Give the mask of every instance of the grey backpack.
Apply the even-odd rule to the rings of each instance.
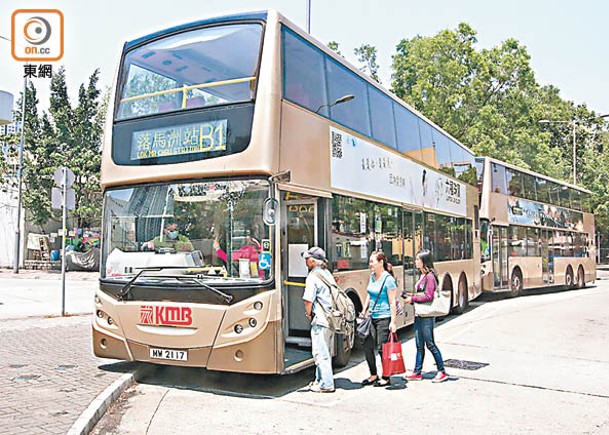
[[[320,273],[314,272],[317,277],[327,286],[329,287],[332,299],[332,303],[331,312],[329,316],[324,312],[331,328],[336,332],[349,335],[353,329],[353,323],[356,317],[354,304],[343,289],[342,289],[335,283],[331,283]]]

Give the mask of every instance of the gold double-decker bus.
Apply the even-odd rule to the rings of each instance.
[[[483,290],[493,292],[508,292],[517,297],[524,289],[548,286],[564,286],[568,288],[580,288],[596,279],[595,221],[589,202],[590,192],[582,188],[490,158],[477,158],[479,178],[481,229],[481,269]]]
[[[472,152],[277,12],[271,11],[212,18],[161,31],[125,44],[110,103],[102,158],[102,184],[104,195],[102,267],[93,326],[94,353],[98,356],[248,373],[290,373],[312,365],[310,326],[304,315],[302,296],[307,269],[301,253],[316,244],[327,251],[330,268],[359,311],[364,303],[369,276],[368,259],[373,250],[383,250],[394,266],[400,290],[413,288],[416,278],[413,257],[420,248],[432,249],[443,288],[452,290],[454,311],[461,312],[481,292],[479,235],[475,161]],[[347,364],[354,341],[353,334],[335,335],[335,364]],[[400,327],[413,323],[411,306],[397,319]]]

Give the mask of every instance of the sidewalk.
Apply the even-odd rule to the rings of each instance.
[[[0,278],[34,279],[54,279],[61,280],[61,271],[57,270],[43,270],[21,269],[20,268],[19,273],[15,274],[12,269],[6,268],[0,268]],[[69,271],[65,274],[67,280],[97,281],[99,278],[99,272],[97,271],[90,272],[78,271]]]
[[[0,269],[0,319],[14,319],[37,316],[60,316],[62,312],[62,296],[61,273],[57,271],[27,270],[21,270],[17,275],[8,269]],[[66,272],[65,314],[79,314],[92,313],[94,292],[98,285],[99,274],[95,272]]]
[[[104,419],[94,433],[107,433],[159,435],[193,433],[209,434],[242,433],[306,433],[333,434],[340,432],[373,433],[392,433],[398,431],[409,433],[469,435],[474,434],[608,434],[609,378],[603,375],[609,367],[609,314],[606,309],[609,299],[609,285],[605,279],[582,290],[529,292],[518,298],[498,298],[488,302],[474,301],[467,313],[439,323],[434,331],[451,379],[442,385],[429,382],[437,370],[428,351],[423,365],[425,381],[405,383],[400,375],[392,377],[392,386],[385,388],[362,387],[358,381],[369,375],[365,360],[335,373],[336,393],[322,395],[308,392],[307,380],[299,374],[279,377],[216,373],[179,367],[165,368],[156,376],[138,384],[126,392],[112,416]],[[412,368],[416,352],[414,340],[408,337],[402,344],[407,368]],[[294,386],[294,379],[300,379],[300,385]]]
[[[0,348],[3,352],[0,367],[0,434],[65,434],[74,424],[93,401],[111,385],[117,390],[121,380],[129,382],[129,372],[135,368],[136,364],[96,358],[93,354],[91,340],[91,317],[93,309],[93,297],[99,275],[95,272],[66,272],[66,312],[71,316],[61,317],[61,273],[56,271],[22,270],[17,275],[8,269],[1,269],[0,274]]]

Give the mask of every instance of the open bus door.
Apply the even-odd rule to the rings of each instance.
[[[508,276],[509,268],[508,261],[507,228],[494,225],[489,228],[489,234],[491,242],[491,250],[493,273],[494,288],[497,289],[506,288],[508,285]]]
[[[311,348],[310,325],[304,313],[303,296],[305,280],[308,272],[302,253],[311,247],[317,245],[318,226],[317,217],[317,198],[285,192],[281,207],[283,225],[281,230],[282,236],[281,248],[282,252],[282,271],[283,321],[283,333],[285,345],[284,366],[287,372],[298,370],[299,364],[306,362],[312,358]]]
[[[552,230],[547,230],[543,229],[541,232],[541,247],[542,269],[542,275],[544,284],[554,284],[554,248],[550,243],[553,236]]]

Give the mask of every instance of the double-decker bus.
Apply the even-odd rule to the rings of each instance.
[[[93,345],[96,356],[249,373],[290,373],[312,365],[310,326],[304,315],[302,296],[307,270],[301,253],[315,244],[325,249],[337,280],[361,311],[369,278],[368,258],[374,250],[382,250],[393,264],[400,291],[415,287],[414,255],[421,247],[432,249],[443,288],[453,295],[453,308],[458,312],[480,293],[477,197],[475,159],[473,153],[277,12],[269,11],[208,19],[164,30],[125,44],[110,103],[102,159],[102,184],[104,195],[102,267],[93,326]],[[353,334],[335,336],[335,363],[346,365],[354,342]],[[398,319],[399,327],[413,323],[411,306]]]
[[[579,288],[596,279],[595,246],[594,238],[595,230],[594,216],[590,209],[589,191],[561,181],[490,158],[476,158],[479,176],[481,230],[482,286],[484,291],[506,291],[517,297],[523,289],[559,285],[569,288]]]

